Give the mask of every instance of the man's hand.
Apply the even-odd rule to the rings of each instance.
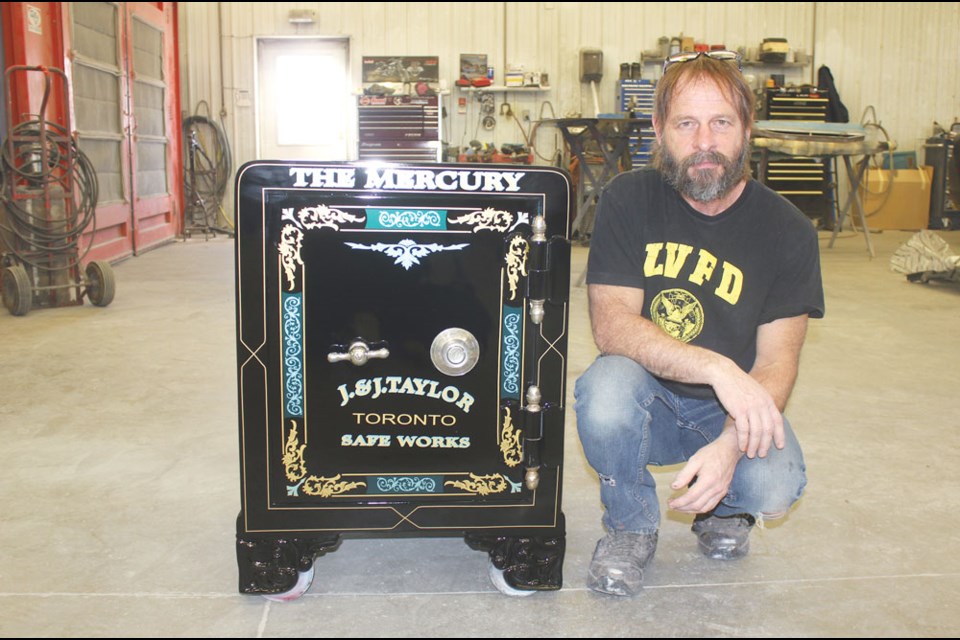
[[[782,415],[774,399],[764,386],[755,379],[734,366],[713,385],[715,393],[733,421],[736,429],[738,449],[750,458],[767,456],[772,442],[779,450],[785,446],[785,439]]]
[[[727,494],[741,453],[737,448],[737,432],[729,422],[717,440],[704,446],[692,456],[678,474],[671,486],[675,491],[693,483],[684,494],[668,502],[669,507],[678,511],[693,513],[705,513],[711,511]]]
[[[744,372],[733,360],[714,351],[680,342],[642,316],[644,291],[627,287],[591,284],[588,289],[594,338],[601,353],[622,355],[634,359],[655,376],[684,383],[710,385],[735,425],[738,449],[750,458],[767,456],[772,444],[781,450],[785,445],[782,411],[796,378],[800,351],[806,334],[807,316],[803,315],[775,320],[758,326],[756,359],[749,373]]]
[[[806,332],[807,316],[801,315],[777,320],[761,325],[757,333],[757,358],[749,374],[745,373],[728,360],[708,369],[709,382],[735,425],[739,450],[749,457],[764,457],[769,453],[771,441],[779,450],[785,446],[785,441],[782,412],[796,378],[800,352]]]

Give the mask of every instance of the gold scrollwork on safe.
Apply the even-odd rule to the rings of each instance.
[[[291,420],[291,428],[286,440],[282,461],[284,465],[287,479],[291,482],[296,483],[306,476],[307,470],[303,455],[306,445],[300,444],[296,421]],[[319,476],[310,476],[303,480],[301,488],[304,494],[326,498],[345,493],[357,488],[366,486],[366,482],[349,482],[341,480],[342,473],[330,478]],[[288,491],[292,491],[291,495],[297,495],[296,487],[288,487]]]
[[[509,407],[504,407],[505,412],[500,441],[500,449],[502,453],[505,464],[510,467],[516,467],[522,460],[522,451],[521,440],[522,430],[516,429],[513,425],[511,415],[511,411]]]
[[[492,474],[482,476],[470,473],[470,479],[447,481],[443,484],[458,488],[468,493],[478,494],[484,496],[497,493],[501,493],[507,490],[508,484],[505,478],[500,474]]]
[[[314,207],[306,207],[297,212],[296,216],[301,226],[307,229],[313,229],[325,227],[338,231],[340,230],[340,225],[351,223],[359,223],[364,221],[364,217],[360,216],[356,216],[347,212],[321,204]]]
[[[291,482],[296,482],[305,476],[307,472],[303,455],[306,445],[300,445],[296,421],[291,420],[291,429],[288,435],[284,448],[284,454],[282,459],[285,469],[287,479]]]
[[[359,487],[366,487],[366,482],[351,482],[341,481],[342,473],[331,478],[314,476],[307,477],[302,486],[303,492],[308,495],[321,497],[325,498],[345,493]]]
[[[527,241],[522,236],[518,235],[511,238],[505,258],[508,284],[511,291],[510,300],[515,300],[520,276],[527,276],[526,266],[529,249]]]
[[[473,226],[473,231],[486,230],[505,232],[522,223],[528,223],[529,215],[524,212],[519,212],[516,216],[510,212],[487,207],[483,210],[474,211],[449,220],[449,223],[469,225]]]
[[[282,227],[278,250],[290,291],[294,290],[295,282],[295,276],[297,265],[302,266],[303,263],[300,255],[303,235],[302,231],[295,226],[289,224]]]
[[[282,210],[282,220],[292,223],[283,225],[278,246],[278,250],[290,291],[294,290],[296,266],[303,266],[301,255],[301,249],[303,234],[303,229],[316,229],[324,227],[339,231],[340,225],[352,223],[360,223],[364,221],[364,217],[351,214],[337,209],[332,209],[323,204],[313,207],[306,207],[295,213],[292,208]]]

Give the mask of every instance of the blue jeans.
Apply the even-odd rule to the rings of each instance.
[[[660,513],[654,478],[647,465],[671,465],[684,462],[700,449],[720,436],[726,417],[724,409],[716,399],[700,399],[679,395],[669,390],[634,360],[620,356],[600,356],[576,382],[575,393],[578,430],[587,460],[600,477],[601,500],[605,507],[604,524],[609,531],[620,530],[651,534],[659,529]],[[805,467],[800,447],[790,426],[784,418],[786,445],[782,450],[772,446],[766,457],[740,458],[729,491],[713,512],[717,517],[749,512],[761,522],[763,516],[772,517],[784,514],[800,496],[806,483]]]

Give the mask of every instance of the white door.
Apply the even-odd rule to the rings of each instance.
[[[348,56],[346,39],[316,38],[263,39],[257,42],[258,118],[258,157],[264,159],[349,160],[348,136],[352,128],[350,121],[350,94],[348,84]]]

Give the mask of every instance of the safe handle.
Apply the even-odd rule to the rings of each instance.
[[[368,344],[362,340],[356,340],[350,344],[347,352],[332,352],[327,355],[328,362],[333,363],[343,361],[349,361],[356,366],[361,366],[367,363],[370,358],[385,359],[390,355],[388,349],[384,347],[376,350],[371,350]]]

